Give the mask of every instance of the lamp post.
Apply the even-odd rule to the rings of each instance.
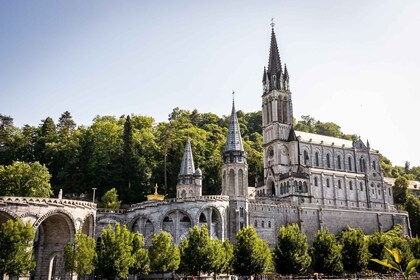
[[[98,188],[92,188],[93,192],[93,197],[92,202],[95,203],[95,197],[96,189]]]

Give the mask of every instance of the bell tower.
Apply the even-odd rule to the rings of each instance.
[[[282,66],[277,43],[276,36],[274,30],[274,24],[272,21],[271,25],[272,29],[268,67],[264,68],[262,84],[263,84],[262,107],[263,131],[264,174],[264,181],[268,195],[276,195],[276,188],[278,191],[279,179],[280,175],[289,173],[292,169],[297,168],[299,151],[298,144],[292,125],[293,121],[292,95],[289,85],[289,74],[286,65]]]

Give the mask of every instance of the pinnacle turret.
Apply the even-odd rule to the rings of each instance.
[[[184,153],[181,165],[181,169],[179,175],[183,176],[184,175],[193,175],[195,171],[194,163],[193,158],[191,146],[190,141],[190,139],[188,135],[184,150]]]
[[[226,145],[225,148],[225,152],[230,151],[244,151],[242,142],[240,129],[235,108],[235,104],[233,100],[232,105],[232,109],[230,123],[229,128]]]
[[[242,162],[246,161],[245,156],[245,152],[243,146],[241,135],[240,128],[236,112],[234,100],[233,99],[232,105],[232,109],[230,123],[227,138],[227,140],[224,151],[224,163],[231,162]]]

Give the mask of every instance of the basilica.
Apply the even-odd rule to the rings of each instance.
[[[109,223],[121,222],[128,225],[131,230],[141,232],[146,240],[146,244],[150,245],[152,236],[164,230],[170,233],[177,244],[188,234],[188,229],[196,225],[207,225],[210,235],[214,238],[235,240],[235,235],[242,227],[253,226],[259,235],[273,246],[279,229],[284,224],[297,223],[311,241],[318,230],[328,228],[331,233],[338,233],[346,226],[363,229],[365,233],[387,230],[398,224],[402,225],[405,234],[410,234],[408,215],[404,212],[397,211],[393,203],[392,185],[385,183],[380,167],[380,153],[361,140],[352,141],[293,130],[293,108],[287,67],[281,63],[274,27],[272,26],[268,65],[263,72],[262,109],[263,125],[264,184],[260,186],[250,187],[248,181],[247,156],[243,146],[234,101],[233,103],[227,139],[223,155],[222,176],[222,194],[212,196],[202,196],[202,173],[199,168],[195,169],[190,139],[186,139],[185,149],[177,185],[177,198],[162,200],[156,199],[136,204],[126,211],[112,213],[106,210],[100,210],[97,214],[96,237],[100,236],[101,229]]]

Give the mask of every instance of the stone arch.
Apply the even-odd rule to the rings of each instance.
[[[145,244],[148,248],[151,244],[152,238],[156,231],[156,230],[151,218],[147,216],[143,215],[134,217],[130,222],[129,221],[128,228],[133,232],[137,232],[141,233],[144,238],[145,242]]]
[[[68,275],[64,268],[64,259],[63,254],[65,245],[73,240],[76,229],[73,217],[66,211],[62,209],[55,209],[48,212],[42,216],[35,222],[34,227],[37,229],[36,236],[34,243],[35,258],[37,263],[35,274],[35,279],[66,279]]]
[[[275,185],[274,178],[271,177],[271,175],[268,179],[267,177],[266,190],[266,194],[269,195],[275,195]],[[273,191],[273,186],[274,188],[274,194]]]
[[[5,222],[10,219],[16,220],[20,217],[13,212],[6,208],[0,208],[0,224],[4,223]]]
[[[171,210],[167,212],[163,217],[164,217],[161,223],[161,229],[171,234],[174,243],[179,244],[181,237],[185,237],[189,230],[193,225],[193,219],[189,213],[183,210],[179,209],[174,209],[176,210]]]
[[[187,194],[185,189],[181,191],[181,193],[180,197],[182,198],[186,198]]]
[[[200,210],[197,215],[200,225],[206,225],[208,230],[209,236],[214,239],[222,239],[224,238],[223,231],[223,217],[221,212],[214,206],[206,206],[201,209]]]
[[[92,214],[88,214],[84,219],[82,223],[81,232],[91,237],[94,235],[94,230],[95,222],[94,218]]]

